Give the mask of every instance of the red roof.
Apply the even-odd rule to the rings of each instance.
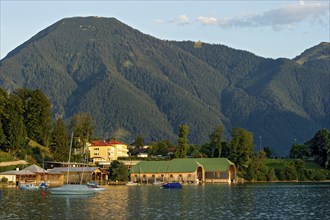
[[[177,149],[175,148],[167,148],[167,151],[170,152],[176,152]]]
[[[91,146],[104,146],[119,145],[125,145],[124,143],[114,140],[106,141],[102,141],[96,140],[98,141],[92,141]]]

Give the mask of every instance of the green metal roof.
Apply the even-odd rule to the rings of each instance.
[[[228,170],[230,165],[235,165],[234,163],[225,158],[195,158],[195,160],[202,164],[206,172],[207,171],[226,171]]]
[[[141,161],[132,167],[130,171],[132,173],[165,173],[167,172],[170,161]]]
[[[196,171],[199,165],[203,166],[205,171],[227,171],[230,165],[234,165],[235,164],[225,158],[185,158],[181,159],[174,159],[170,161],[142,161],[132,167],[130,171],[132,173],[180,173],[178,172],[187,173]]]

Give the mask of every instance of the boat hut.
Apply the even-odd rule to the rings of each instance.
[[[48,182],[49,179],[52,179],[52,174],[48,174],[50,173],[46,170],[34,164],[20,170],[7,171],[0,174],[0,178],[2,176],[6,176],[7,179],[12,182],[17,182],[38,185],[42,182]]]
[[[106,181],[108,180],[108,175],[109,175],[108,171],[105,170],[98,167],[55,167],[54,169],[48,170],[50,174],[62,174],[64,178],[61,178],[61,183],[58,185],[60,185],[64,184],[67,179],[67,176],[69,172],[69,177],[68,179],[69,183],[78,183],[82,182],[85,183],[93,181],[101,184]]]
[[[236,177],[236,168],[234,163],[225,158],[185,158],[183,159],[174,159],[170,161],[142,161],[135,165],[130,169],[130,178],[132,182],[152,183],[157,181],[166,182],[172,182],[191,183],[195,182],[212,183],[231,183],[235,181]]]

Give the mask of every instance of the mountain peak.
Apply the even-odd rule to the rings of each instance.
[[[330,43],[328,42],[321,42],[321,43],[306,50],[301,54],[293,59],[294,60],[298,63],[302,65],[304,65],[305,63],[321,60],[327,61],[326,60],[330,61]]]

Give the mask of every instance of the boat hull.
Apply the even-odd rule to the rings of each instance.
[[[135,182],[134,182],[129,182],[125,185],[130,186],[135,186],[139,184]]]
[[[179,183],[174,182],[172,183],[163,184],[162,187],[165,189],[181,189],[182,187],[183,186]]]
[[[63,186],[49,189],[49,192],[54,195],[87,195],[94,194],[96,191],[92,188],[90,188],[85,185],[65,185]]]
[[[21,185],[18,187],[22,190],[36,190],[40,188],[37,186],[26,184],[25,185]]]

